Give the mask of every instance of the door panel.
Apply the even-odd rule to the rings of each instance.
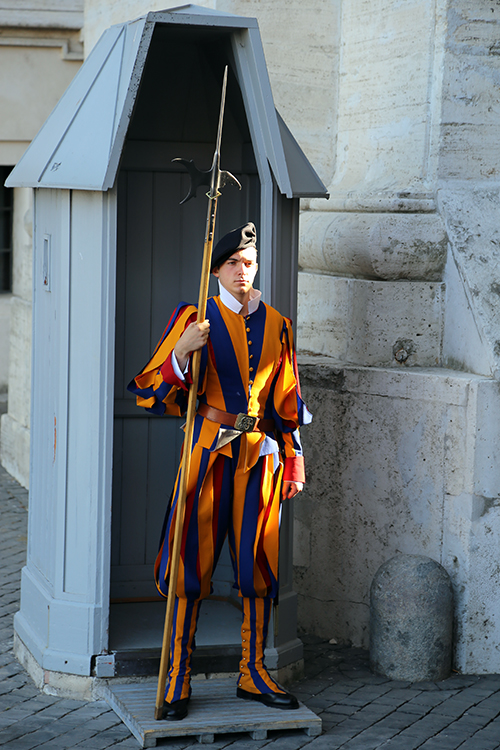
[[[163,332],[172,312],[180,301],[197,302],[206,217],[207,201],[203,196],[180,207],[179,203],[188,191],[188,176],[178,172],[121,170],[118,192],[118,229],[114,452],[111,599],[154,597],[153,567],[165,510],[175,478],[183,437],[183,419],[151,415],[135,405],[135,398],[125,389],[128,383],[146,363]],[[257,175],[237,175],[245,185],[242,193],[226,187],[223,203],[224,211],[218,218],[219,236],[251,217],[258,217],[259,187]],[[227,548],[223,554],[214,578],[214,594],[227,597],[232,592],[232,571]],[[211,294],[217,293],[217,286],[212,279]]]

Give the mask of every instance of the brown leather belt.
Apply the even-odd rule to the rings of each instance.
[[[212,421],[232,427],[243,432],[252,432],[256,431],[265,432],[272,432],[275,428],[275,422],[271,419],[262,419],[243,413],[237,415],[231,414],[202,403],[198,408],[198,413],[202,416]]]

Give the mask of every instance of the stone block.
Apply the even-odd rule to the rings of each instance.
[[[61,59],[61,48],[68,43],[72,35],[76,42],[78,38],[78,33],[67,34],[59,42],[52,38],[52,44],[47,40],[42,46],[38,46],[39,34],[35,37],[33,44],[14,44],[10,46],[2,46],[2,70],[9,71],[9,75],[3,74],[0,89],[0,109],[2,116],[0,123],[0,141],[31,141],[48,117],[81,65],[81,61]],[[26,30],[24,39],[29,35]]]
[[[461,671],[471,674],[486,674],[499,671],[500,657],[499,641],[500,635],[500,616],[497,593],[500,582],[500,574],[497,563],[496,538],[500,524],[500,505],[498,499],[465,494],[455,497],[447,497],[443,522],[443,561],[452,579],[456,596],[456,635],[455,662]]]
[[[329,356],[335,361],[351,365],[393,367],[401,368],[416,365],[423,368],[440,364],[443,317],[444,288],[441,283],[419,282],[384,282],[341,278],[316,274],[299,273],[297,341],[298,351]]]
[[[10,318],[11,306],[10,304],[12,296],[9,294],[0,295],[0,350],[1,354],[0,359],[0,393],[4,393],[7,389],[8,385],[9,344],[10,334]]]
[[[336,279],[332,277],[319,274],[299,273],[298,292],[297,349],[322,354],[341,360],[346,350],[347,339],[349,334],[349,319],[348,315],[350,291],[348,279]]]
[[[498,432],[500,421],[500,382],[496,380],[488,380],[477,381],[475,392],[475,427],[476,433],[474,471],[474,492],[476,496],[482,497],[489,507],[497,503],[499,498],[500,476],[500,442],[498,438]]]
[[[488,376],[493,375],[498,367],[494,351],[494,345],[489,345],[482,332],[476,303],[482,304],[480,299],[473,300],[471,291],[458,266],[456,254],[453,250],[449,255],[444,276],[446,288],[446,302],[444,316],[443,351],[442,356],[443,366],[462,370]],[[486,291],[483,287],[482,294]]]
[[[373,578],[370,593],[370,664],[374,671],[393,679],[415,682],[446,679],[450,674],[452,657],[453,595],[451,582],[447,572],[439,563],[422,555],[396,555],[381,566]]]
[[[446,188],[439,192],[439,205],[445,219],[451,246],[454,264],[446,269],[449,286],[443,345],[443,357],[454,366],[487,375],[499,376],[500,370],[500,282],[498,275],[500,260],[500,229],[498,223],[498,216],[500,208],[500,189],[477,186],[473,189],[459,188]]]
[[[32,317],[31,304],[14,295],[11,301],[11,328],[9,370],[9,415],[24,428],[29,428],[30,422],[31,364],[31,325]]]
[[[13,293],[23,300],[31,302],[32,296],[32,269],[33,257],[32,248],[33,226],[33,203],[32,190],[28,188],[14,188],[14,197],[13,236]]]
[[[499,69],[497,20],[469,16],[471,12],[475,14],[478,4],[473,7],[465,0],[454,0],[449,4],[453,9],[449,14],[447,54],[444,69],[442,98],[443,103],[439,174],[442,179],[497,181],[500,169],[500,151],[495,133],[495,117],[499,91],[498,78]]]
[[[400,279],[434,281],[441,281],[447,254],[447,236],[441,217],[436,214],[371,213],[313,211],[302,214],[299,264],[302,270],[341,276],[353,276],[357,278],[393,280]]]
[[[3,414],[0,423],[1,430],[0,435],[0,462],[5,469],[25,488],[29,488],[30,448],[30,436],[29,429],[21,425],[8,414]]]

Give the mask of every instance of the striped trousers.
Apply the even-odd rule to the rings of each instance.
[[[248,692],[257,693],[284,692],[270,676],[264,664],[264,654],[272,605],[271,597],[257,598],[242,597],[242,624],[241,628],[242,652],[239,668],[238,686]],[[165,700],[169,703],[190,697],[191,656],[194,650],[194,640],[199,612],[200,602],[176,597],[174,609],[173,629],[170,647],[170,666],[165,694]]]
[[[265,670],[263,657],[272,602],[278,588],[279,516],[281,476],[281,467],[274,471],[273,455],[262,456],[250,470],[246,468],[244,452],[241,448],[241,437],[231,442],[232,458],[194,445],[187,487],[186,507],[177,585],[170,659],[171,664],[165,698],[169,702],[188,697],[191,655],[194,649],[194,639],[201,600],[211,594],[211,580],[227,535],[236,585],[243,602],[242,656],[238,686],[251,692],[272,692],[280,690]],[[178,475],[166,517],[155,567],[155,581],[161,594],[167,596],[170,565],[169,553],[173,543],[179,480]]]

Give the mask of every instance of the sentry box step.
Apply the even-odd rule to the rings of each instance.
[[[194,681],[188,717],[180,721],[158,721],[153,718],[156,699],[156,684],[151,683],[123,684],[105,688],[104,698],[130,730],[143,748],[155,747],[158,739],[166,738],[194,736],[202,743],[213,743],[217,734],[247,733],[255,740],[266,740],[268,731],[283,730],[304,730],[309,737],[321,734],[322,720],[301,703],[297,710],[286,710],[270,708],[256,702],[246,701],[236,698],[236,688],[233,679]]]

